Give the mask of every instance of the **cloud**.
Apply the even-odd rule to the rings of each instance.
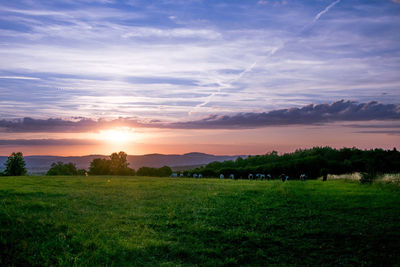
[[[0,139],[0,146],[64,146],[85,145],[96,145],[100,143],[99,141],[82,139]]]
[[[20,80],[40,80],[40,78],[34,77],[17,76],[0,76],[0,79],[5,79]]]
[[[369,121],[376,120],[381,121],[396,120],[400,120],[400,104],[383,104],[376,101],[372,101],[367,103],[359,103],[352,101],[346,101],[342,100],[329,104],[311,104],[299,108],[279,109],[267,112],[255,113],[240,113],[233,115],[210,115],[203,119],[183,122],[164,122],[156,120],[149,120],[145,121],[132,118],[120,118],[113,120],[96,120],[84,118],[78,118],[74,120],[52,119],[40,119],[26,118],[18,120],[4,120],[0,121],[0,129],[9,132],[85,132],[96,131],[108,128],[124,126],[138,128],[158,128],[181,129],[237,129],[256,128],[272,126],[299,125],[307,125],[329,123],[344,121]]]
[[[166,29],[168,30],[158,28],[144,27],[133,27],[127,28],[126,26],[126,33],[122,34],[123,38],[151,37],[156,38],[154,37],[165,38],[196,38],[213,39],[217,39],[221,38],[221,34],[215,31],[207,29],[196,29],[182,28]]]
[[[392,0],[393,3],[400,4],[400,0]]]
[[[396,135],[400,135],[400,130],[380,130],[376,131],[359,131],[355,133],[368,134],[379,134]]]
[[[84,118],[78,118],[74,120],[67,120],[56,118],[43,119],[23,118],[24,119],[8,120],[0,120],[0,129],[2,128],[9,132],[71,132],[69,133],[78,132],[86,132],[95,131],[109,127],[116,127],[122,125],[128,125],[134,127],[143,126],[138,121],[131,119],[116,119],[111,121],[101,120],[96,120]]]
[[[53,18],[59,21],[74,23],[86,21],[88,20],[93,21],[100,21],[101,19],[120,18],[118,19],[129,18],[142,18],[143,14],[136,12],[121,10],[110,8],[82,8],[57,10],[47,9],[22,9],[14,8],[0,7],[0,12],[4,12],[12,14],[20,15],[24,15],[32,18],[39,17],[48,17]]]
[[[301,108],[295,108],[274,110],[269,112],[257,113],[240,113],[232,116],[224,115],[212,115],[204,119],[193,121],[179,123],[175,123],[169,126],[180,128],[200,128],[218,129],[241,128],[253,128],[269,126],[290,125],[306,125],[320,123],[327,123],[339,121],[358,121],[381,120],[400,120],[400,105],[396,104],[384,104],[373,101],[366,103],[357,103],[353,101],[346,101],[342,100],[331,104],[313,104],[305,106]]]
[[[287,3],[287,1],[286,0],[278,1],[272,1],[260,0],[256,3],[259,5],[268,5],[273,4],[274,8],[275,7],[282,5],[286,5]]]
[[[344,126],[355,128],[362,128],[379,129],[395,129],[399,128],[400,130],[400,123],[393,124],[395,123],[391,122],[389,123],[391,124],[385,123],[381,123],[375,124],[377,123],[367,124],[345,124]]]
[[[309,25],[316,16],[321,22],[328,4],[336,3],[332,0],[321,8],[307,1],[293,3],[277,10],[272,8],[277,0],[260,0],[271,4],[264,7],[250,1],[228,1],[224,6],[218,1],[205,2],[181,1],[162,1],[158,4],[137,1],[133,7],[119,3],[102,6],[82,3],[105,2],[101,0],[62,0],[63,4],[58,1],[47,1],[41,4],[34,1],[6,1],[0,8],[0,14],[3,22],[0,31],[0,76],[20,78],[0,78],[0,118],[7,119],[30,117],[39,118],[77,116],[92,118],[111,118],[135,116],[163,120],[193,120],[214,113],[216,108],[222,114],[255,112],[329,101],[343,98],[366,102],[372,99],[387,103],[399,103],[400,98],[398,69],[400,68],[398,26],[400,17],[386,10],[394,7],[390,0],[380,5],[372,3],[352,3],[349,9],[343,1],[343,8],[335,10],[335,16],[330,16],[329,23],[315,23],[300,35],[301,25]],[[190,95],[199,96],[194,102],[184,98]],[[39,79],[22,79],[21,77],[36,77]],[[163,105],[162,113],[157,107]],[[177,17],[172,22],[170,15]]]
[[[396,123],[392,121],[388,122],[383,122],[381,121],[377,122],[373,122],[365,124],[346,124],[342,126],[354,128],[356,131],[353,133],[362,134],[379,134],[396,135],[400,135],[400,121],[396,121]]]

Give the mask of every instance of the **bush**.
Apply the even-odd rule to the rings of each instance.
[[[162,177],[169,177],[172,173],[172,171],[170,167],[166,166],[159,168],[143,167],[139,168],[136,174],[139,176],[145,176]]]
[[[361,178],[360,179],[360,183],[363,184],[371,184],[374,180],[376,176],[375,174],[367,172],[363,172],[361,173],[360,174]]]
[[[86,171],[84,170],[77,170],[76,166],[72,163],[68,163],[64,164],[63,162],[58,162],[52,164],[46,175],[84,175]]]

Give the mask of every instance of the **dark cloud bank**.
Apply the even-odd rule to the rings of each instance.
[[[240,113],[233,115],[212,115],[200,120],[171,123],[165,123],[158,121],[151,121],[143,122],[133,118],[120,118],[112,121],[102,120],[95,120],[84,118],[79,118],[74,120],[52,119],[46,119],[48,120],[27,118],[16,120],[0,120],[0,129],[9,132],[80,132],[93,131],[115,126],[145,127],[156,128],[187,129],[241,129],[271,126],[298,125],[308,125],[344,121],[369,121],[376,120],[381,121],[400,120],[400,104],[384,104],[374,101],[366,103],[359,103],[352,101],[346,101],[342,100],[329,104],[312,104],[299,108],[282,109],[259,113]]]
[[[10,140],[4,139],[5,140],[0,140],[0,146],[63,146],[84,145],[99,145],[100,143],[101,142],[97,141],[82,139],[14,139]]]
[[[351,101],[342,101],[344,100],[329,104],[312,104],[299,108],[295,108],[275,110],[269,112],[257,113],[241,113],[231,116],[225,115],[221,116],[215,115],[209,117],[201,120],[189,122],[178,123],[172,124],[177,128],[209,128],[214,129],[223,128],[254,128],[268,126],[295,125],[308,125],[320,123],[325,123],[341,121],[358,121],[381,120],[396,120],[400,119],[400,105],[396,104],[384,104],[374,101],[366,103],[358,103]]]

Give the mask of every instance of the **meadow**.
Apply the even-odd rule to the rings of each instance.
[[[121,266],[131,265],[150,266],[168,266],[265,265],[269,264],[286,265],[365,265],[375,266],[400,265],[400,186],[393,184],[379,183],[362,185],[357,181],[337,179],[324,182],[320,180],[298,181],[262,181],[206,179],[96,176],[82,177],[0,177],[0,265],[30,265],[89,266],[98,265]]]

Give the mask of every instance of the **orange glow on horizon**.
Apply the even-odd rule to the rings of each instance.
[[[118,126],[113,128],[104,129],[98,132],[84,133],[18,133],[13,135],[14,139],[31,139],[40,140],[43,135],[52,140],[61,140],[58,142],[49,142],[48,146],[45,139],[42,144],[31,145],[22,143],[20,144],[0,145],[0,155],[6,156],[13,152],[21,151],[25,155],[42,155],[79,156],[93,154],[109,155],[113,152],[124,151],[130,155],[139,155],[156,153],[167,154],[180,154],[192,152],[200,152],[218,155],[250,155],[263,154],[275,150],[280,153],[291,152],[299,148],[310,148],[314,146],[329,146],[337,148],[348,147],[356,147],[362,149],[380,148],[387,149],[399,148],[399,135],[374,132],[359,133],[360,129],[351,126],[330,124],[326,125],[271,127],[252,129],[219,130],[195,129],[163,129],[135,128]],[[7,137],[7,132],[2,134]]]

